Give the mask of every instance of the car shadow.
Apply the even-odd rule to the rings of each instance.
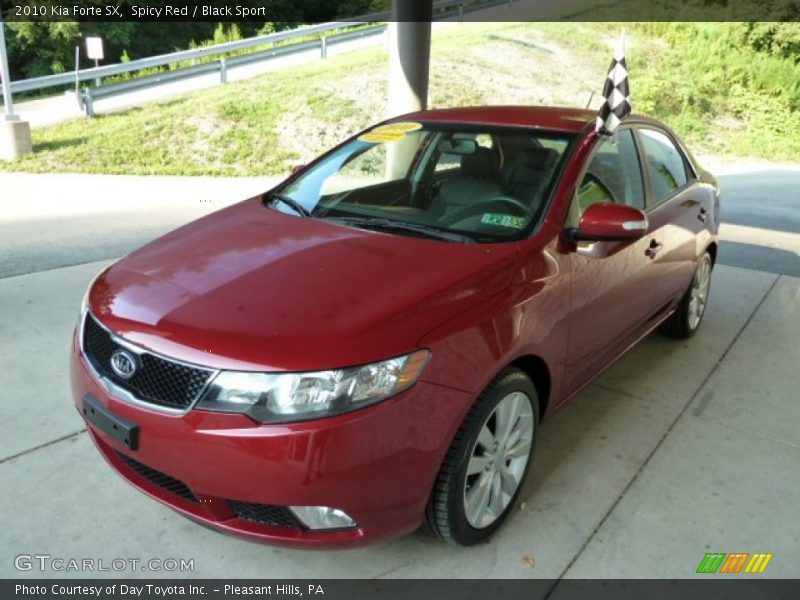
[[[800,255],[792,251],[749,243],[727,241],[723,240],[720,244],[718,260],[720,264],[774,273],[800,277]]]

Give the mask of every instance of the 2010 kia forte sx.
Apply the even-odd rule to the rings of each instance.
[[[465,546],[488,538],[511,512],[530,467],[539,424],[639,340],[657,328],[680,339],[693,335],[703,317],[718,243],[719,197],[716,180],[700,167],[675,134],[656,120],[631,115],[611,137],[595,133],[595,112],[522,106],[423,111],[381,124],[346,141],[266,193],[193,222],[128,255],[99,275],[88,291],[74,339],[72,386],[75,402],[100,453],[121,476],[142,491],[201,524],[253,540],[305,547],[348,546],[405,534],[425,523],[442,539]]]

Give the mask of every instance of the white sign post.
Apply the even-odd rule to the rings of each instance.
[[[86,43],[86,49],[88,58],[94,60],[95,64],[95,68],[99,66],[99,61],[104,59],[103,40],[99,37],[87,37],[85,41]],[[96,78],[95,83],[98,87],[100,84],[100,78]]]

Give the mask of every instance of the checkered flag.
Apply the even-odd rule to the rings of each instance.
[[[596,130],[599,135],[612,135],[622,120],[632,112],[629,87],[628,72],[625,54],[624,38],[620,38],[615,51],[615,56],[613,60],[604,86],[603,93],[605,100],[599,110],[596,122]]]

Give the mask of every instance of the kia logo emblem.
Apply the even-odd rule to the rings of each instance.
[[[119,349],[112,354],[110,361],[111,367],[114,373],[121,378],[125,379],[129,379],[135,374],[137,367],[137,362],[135,356],[124,350]]]

